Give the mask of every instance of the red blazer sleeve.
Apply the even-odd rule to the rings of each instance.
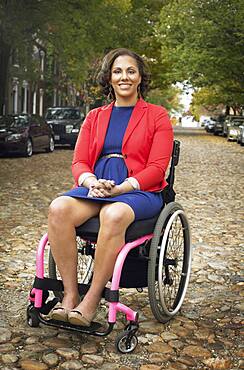
[[[92,164],[89,158],[89,153],[90,141],[92,140],[91,135],[91,128],[93,120],[94,111],[90,111],[87,115],[81,127],[77,140],[75,148],[74,153],[72,164],[72,173],[76,184],[78,183],[78,179],[81,174],[85,172],[92,172]]]
[[[140,189],[144,191],[152,191],[152,189],[160,183],[161,183],[162,189],[167,184],[165,180],[165,175],[171,156],[173,148],[173,131],[171,123],[167,112],[164,108],[160,107],[157,111],[155,115],[154,120],[155,130],[151,147],[145,168],[139,172],[132,176],[136,178],[140,185]]]

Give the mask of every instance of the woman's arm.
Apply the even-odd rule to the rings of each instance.
[[[81,127],[77,140],[75,148],[74,153],[72,164],[72,172],[76,185],[83,185],[84,181],[90,176],[87,175],[93,175],[93,171],[89,162],[89,146],[91,138],[91,127],[93,119],[92,114],[93,111],[90,111],[86,117]],[[82,177],[83,173],[85,175]]]
[[[152,143],[146,165],[144,169],[132,176],[138,181],[141,190],[146,191],[164,180],[166,171],[170,160],[173,148],[173,131],[171,123],[166,111],[163,109],[157,112],[155,119],[155,131]]]

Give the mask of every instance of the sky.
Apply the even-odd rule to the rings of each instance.
[[[187,87],[187,86],[186,82],[185,84],[178,82],[177,81],[176,86],[179,87],[182,91],[180,103],[183,104],[184,108],[184,111],[188,111],[192,98],[193,89],[191,87]]]

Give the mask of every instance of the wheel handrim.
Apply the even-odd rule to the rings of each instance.
[[[166,226],[160,248],[158,278],[158,291],[163,310],[169,316],[174,316],[179,310],[183,302],[189,281],[190,274],[191,252],[189,248],[189,251],[184,250],[184,226],[182,220],[182,216],[185,216],[183,210],[178,210],[171,215]],[[184,257],[187,252],[190,255]],[[177,230],[175,234],[174,236],[174,230]],[[167,258],[165,257],[167,252]]]

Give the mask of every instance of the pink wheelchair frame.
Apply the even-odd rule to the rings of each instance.
[[[132,242],[126,243],[121,249],[117,257],[114,269],[110,290],[115,291],[119,290],[119,284],[122,270],[125,259],[127,255],[130,250],[137,247],[142,244],[146,241],[152,239],[153,234],[149,234],[138,239]],[[110,302],[109,305],[108,322],[112,324],[116,323],[116,316],[117,312],[121,312],[125,314],[128,321],[136,321],[137,313],[128,307],[123,304],[119,302]],[[48,236],[49,235],[45,234],[40,241],[37,251],[36,256],[36,276],[40,279],[44,279],[44,253],[48,240]],[[41,308],[42,306],[43,290],[35,288],[33,288],[30,293],[29,300],[34,303],[34,308]]]

